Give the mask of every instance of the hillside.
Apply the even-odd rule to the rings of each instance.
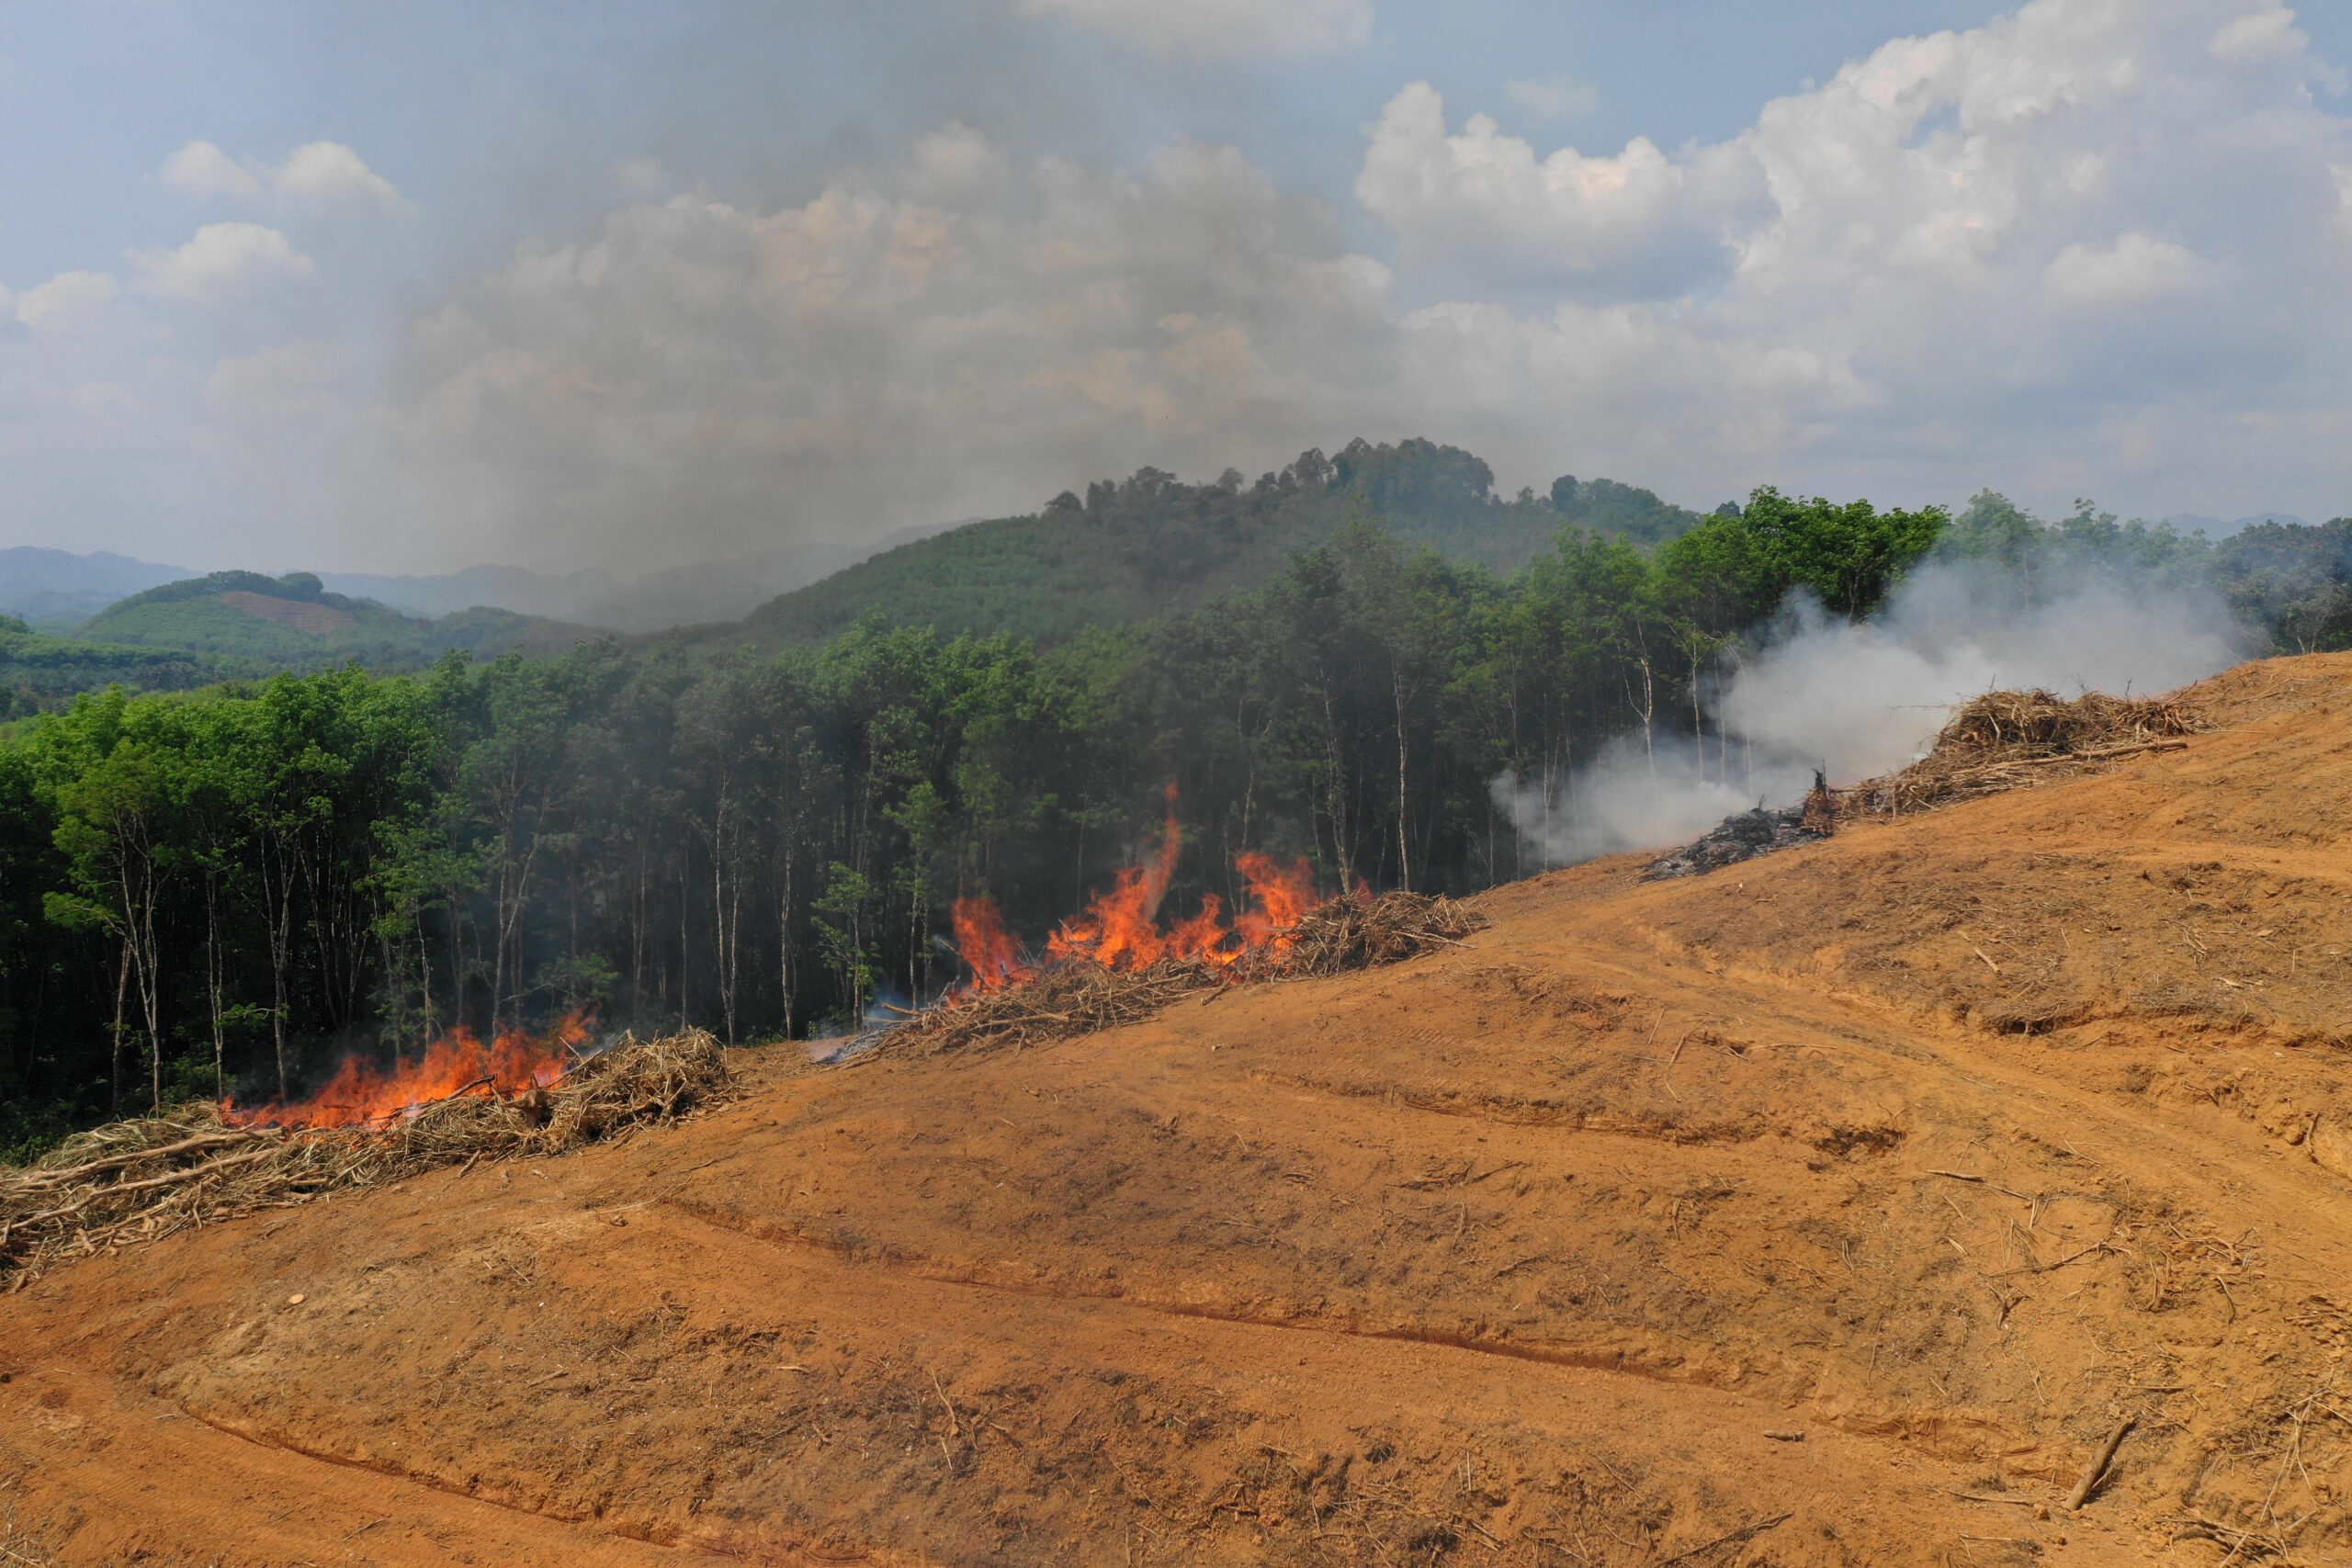
[[[243,672],[240,666],[208,654],[101,642],[36,632],[21,619],[0,615],[0,722],[69,702],[75,694],[118,683],[132,691],[177,691],[196,689]]]
[[[512,649],[537,655],[559,652],[593,633],[588,628],[480,606],[431,620],[406,615],[371,601],[326,592],[314,574],[294,573],[276,579],[232,570],[160,586],[119,601],[83,625],[82,637],[130,646],[180,649],[214,656],[247,674],[322,668],[355,659],[379,671],[415,669],[453,649],[491,657]]]
[[[825,1069],[742,1052],[738,1099],[691,1122],[562,1158],[460,1167],[70,1264],[0,1302],[0,1476],[16,1553],[66,1562],[956,1563],[2039,1564],[2343,1561],[2352,1538],[2352,1434],[2335,1387],[2352,1338],[2352,655],[2245,665],[2188,694],[2216,729],[2095,774],[1868,826],[1708,876],[1645,883],[1634,854],[1504,887],[1480,900],[1494,924],[1463,948],[1386,970],[1222,992],[1133,1026],[1035,1050],[870,1056]],[[2121,1416],[2132,1422],[2081,1512],[2065,1502]]]
[[[1412,438],[1392,446],[1355,441],[1331,459],[1316,451],[1249,486],[1232,470],[1213,484],[1187,485],[1155,468],[1057,498],[1039,513],[978,523],[891,549],[760,607],[738,627],[712,628],[708,636],[773,647],[824,641],[872,613],[890,626],[933,626],[945,635],[1005,631],[1043,642],[1062,641],[1086,626],[1121,624],[1188,608],[1216,594],[1261,584],[1293,554],[1326,542],[1351,512],[1377,517],[1408,544],[1428,546],[1453,558],[1508,572],[1552,548],[1563,525],[1588,527],[1649,546],[1677,536],[1701,521],[1697,514],[1612,480],[1558,479],[1548,497],[1498,498],[1487,463],[1459,449]]]
[[[186,569],[147,562],[105,551],[82,554],[29,546],[0,549],[0,613],[20,616],[43,631],[68,631],[84,619],[126,595],[191,575]]]

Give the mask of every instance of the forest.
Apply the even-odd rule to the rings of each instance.
[[[670,638],[586,641],[556,657],[452,655],[408,675],[342,669],[137,696],[114,686],[0,729],[0,1156],[20,1158],[80,1124],[190,1096],[267,1100],[301,1089],[351,1053],[413,1055],[445,1031],[533,1029],[586,1009],[607,1029],[701,1024],[737,1043],[846,1032],[879,1002],[916,1003],[963,976],[944,932],[954,899],[986,893],[1033,945],[1122,868],[1155,853],[1171,809],[1182,846],[1164,908],[1182,916],[1211,893],[1238,908],[1237,855],[1305,856],[1320,884],[1466,893],[1540,869],[1488,792],[1500,773],[1553,782],[1629,729],[1707,734],[1710,697],[1789,594],[1811,593],[1833,615],[1870,615],[1902,575],[1933,554],[1997,562],[2018,582],[2112,566],[2216,585],[2246,621],[2249,652],[2352,645],[2352,523],[2247,534],[2219,546],[2093,512],[2046,524],[1987,492],[1959,515],[1787,497],[1769,489],[1649,541],[1586,525],[1566,497],[1486,504],[1552,511],[1553,547],[1507,574],[1406,542],[1382,525],[1374,498],[1311,453],[1273,482],[1345,500],[1339,531],[1246,583],[1163,615],[1034,641],[1003,630],[950,635],[871,612],[828,639],[769,649]],[[1149,470],[1075,507],[1128,542],[1199,521],[1198,491]]]

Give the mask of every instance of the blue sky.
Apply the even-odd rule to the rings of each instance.
[[[0,543],[119,549],[192,565],[438,570],[483,559],[631,569],[1035,505],[1059,488],[1150,463],[1191,475],[1275,466],[1306,446],[1428,433],[1489,456],[1506,487],[1603,473],[1704,505],[1762,482],[1912,504],[1995,486],[2048,511],[2086,493],[2129,513],[2350,512],[2352,162],[2344,86],[2352,17],[2256,0],[2039,0],[2022,9],[1951,3],[1409,5],[1397,0],[951,0],[936,5],[281,5],[38,0],[0,12]]]

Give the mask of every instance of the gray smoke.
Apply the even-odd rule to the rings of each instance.
[[[2147,695],[2195,682],[2240,660],[2239,629],[2216,594],[2137,573],[2106,571],[2054,591],[1972,565],[1932,562],[1905,581],[1880,615],[1858,623],[1829,615],[1808,597],[1787,606],[1712,704],[1704,737],[1625,734],[1552,785],[1507,773],[1492,781],[1492,796],[1546,863],[1566,864],[1624,850],[1669,846],[1695,837],[1735,811],[1801,798],[1819,767],[1836,783],[1853,783],[1919,759],[1962,703],[1990,689],[2041,687],[2069,697],[2089,691]]]

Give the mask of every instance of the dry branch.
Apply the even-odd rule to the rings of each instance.
[[[210,1103],[176,1107],[160,1115],[114,1123],[74,1136],[33,1168],[0,1172],[0,1269],[24,1280],[67,1258],[171,1235],[192,1225],[307,1201],[338,1190],[379,1185],[434,1168],[478,1160],[560,1154],[624,1125],[668,1119],[724,1087],[729,1077],[716,1040],[695,1031],[665,1040],[625,1043],[577,1064],[558,1085],[509,1099],[465,1093],[424,1106],[391,1127],[299,1130],[225,1126]],[[193,1158],[194,1162],[129,1180],[124,1172]]]
[[[954,1000],[883,1032],[883,1046],[911,1046],[935,1053],[980,1046],[1048,1043],[1142,1021],[1179,1000],[1206,992],[1210,999],[1234,985],[1338,974],[1401,961],[1438,948],[1457,945],[1488,922],[1481,913],[1450,898],[1392,891],[1374,897],[1342,896],[1307,911],[1283,939],[1227,964],[1165,958],[1140,971],[1113,970],[1082,959],[1056,964],[1005,989]]]
[[[1992,692],[1972,700],[1946,725],[1928,755],[1902,771],[1837,792],[1839,817],[1905,814],[2111,763],[2127,757],[2186,745],[2181,738],[2211,728],[2195,710],[2171,697],[2120,698],[2091,692],[2070,701],[2041,690]]]
[[[2119,1420],[2094,1458],[2083,1472],[2064,1505],[2070,1512],[2082,1508],[2108,1468],[2123,1439],[2135,1423],[2135,1417],[2127,1415]]]

